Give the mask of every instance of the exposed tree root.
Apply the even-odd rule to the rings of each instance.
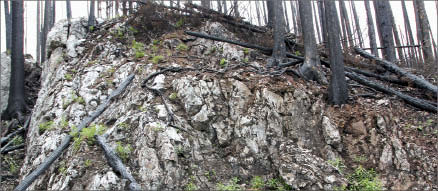
[[[37,179],[41,174],[43,174],[46,169],[50,167],[50,166],[63,152],[69,145],[72,138],[71,134],[64,137],[61,143],[38,167],[22,180],[19,184],[14,190],[17,191],[22,191],[27,189],[29,185],[31,185],[33,181]],[[77,134],[84,128],[91,124],[97,117],[101,115],[114,99],[123,92],[132,81],[135,75],[131,74],[123,81],[117,89],[113,91],[109,97],[101,104],[97,107],[96,111],[89,116],[85,118],[77,128]]]

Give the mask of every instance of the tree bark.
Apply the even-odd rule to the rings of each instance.
[[[126,0],[122,0],[122,10],[123,16],[126,16],[127,14],[127,9],[126,2],[127,4]]]
[[[396,46],[402,46],[401,43],[398,31],[396,26],[394,17],[392,13],[392,11],[388,13],[390,14],[393,25],[393,33]],[[404,60],[403,50],[401,49],[397,49],[397,51],[399,58],[400,62],[404,62],[405,58]]]
[[[238,1],[236,0],[234,0],[233,4],[233,8],[234,16],[238,18],[239,17],[240,17],[239,9],[238,5]]]
[[[290,32],[290,28],[288,15],[286,5],[286,1],[283,1],[284,13],[285,22],[286,32]]]
[[[6,48],[7,52],[10,51],[11,51],[12,35],[12,29],[11,31],[12,21],[11,12],[9,6],[9,1],[7,0],[4,1],[5,16],[5,20],[6,26],[5,24],[6,32]]]
[[[285,32],[284,24],[283,9],[281,1],[274,0],[270,0],[272,3],[274,10],[274,40],[274,44],[272,56],[274,61],[271,65],[272,66],[276,66],[281,63],[282,63],[282,61],[286,56],[286,48],[284,40]]]
[[[95,0],[91,0],[90,5],[90,13],[88,19],[88,30],[92,31],[95,25]]]
[[[407,40],[407,44],[410,45],[414,45],[415,43],[413,36],[412,29],[410,23],[409,17],[407,12],[405,0],[402,0],[402,8],[405,26],[405,33]],[[415,47],[411,47],[409,50],[411,59],[412,58],[414,58],[414,62],[416,66],[418,65],[418,61],[417,50]]]
[[[377,56],[379,55],[378,51],[377,50],[377,43],[375,31],[374,24],[371,11],[369,0],[364,0],[367,17],[368,31],[369,40],[371,49],[371,53]]]
[[[381,65],[388,70],[392,72],[401,76],[404,76],[411,80],[416,85],[421,88],[428,90],[436,94],[438,94],[438,87],[432,84],[426,80],[418,77],[408,72],[392,63],[392,62],[385,60],[382,59],[370,54],[363,50],[359,48],[355,47],[355,51],[363,57],[377,61],[378,64]]]
[[[298,37],[299,33],[297,23],[297,15],[294,3],[291,1],[290,5],[291,3],[292,16],[292,21],[294,29],[294,32]]]
[[[44,23],[42,35],[41,46],[41,62],[43,63],[46,59],[46,46],[47,36],[50,26],[51,18],[51,5],[50,7],[51,1],[49,0],[45,0],[44,17]]]
[[[426,65],[432,69],[435,61],[432,50],[431,39],[429,34],[430,28],[429,23],[425,9],[424,2],[423,0],[414,0],[415,8],[418,15],[419,27],[420,28],[416,30],[421,34],[421,39],[420,37],[422,47],[424,60],[425,64]]]
[[[261,20],[261,16],[260,7],[259,0],[258,0],[255,2],[256,6],[256,12],[258,21],[258,25],[261,26],[262,26]]]
[[[223,13],[226,14],[228,13],[227,4],[226,5],[226,0],[223,0]],[[191,3],[190,1],[189,3]]]
[[[267,27],[273,27],[275,22],[275,16],[274,11],[275,13],[274,5],[274,1],[270,0],[267,0],[267,10],[268,14],[267,12],[268,18]]]
[[[326,84],[327,82],[324,75],[321,71],[321,66],[319,57],[318,52],[316,48],[315,36],[313,23],[311,2],[307,0],[298,0],[301,20],[301,25],[304,31],[307,31],[303,34],[304,46],[304,50],[305,58],[304,63],[299,69],[299,71],[306,80],[314,80],[320,82],[318,83]]]
[[[354,1],[350,1],[351,7],[353,12],[354,22],[355,20],[356,32],[358,37],[359,43],[359,47],[364,47],[362,33],[361,31],[359,19],[356,11],[355,3]]]
[[[324,10],[323,0],[318,0],[318,10],[319,14],[320,22],[322,33],[322,41],[324,44],[328,41],[326,40],[327,38],[326,25]]]
[[[11,47],[11,73],[9,95],[8,101],[8,105],[4,116],[6,119],[11,118],[17,118],[21,120],[22,116],[26,109],[25,100],[24,81],[25,77],[24,70],[23,40],[23,34],[24,30],[23,21],[23,0],[15,0],[11,2],[12,31],[13,37]]]
[[[40,0],[38,0],[37,3],[37,34],[36,55],[36,59],[39,64],[41,61],[41,4]]]
[[[317,38],[318,36],[318,42],[322,42],[320,29],[318,21],[317,12],[315,7],[317,6],[312,3],[312,6],[314,14],[315,15],[314,20],[316,28]]]
[[[345,78],[343,56],[339,36],[340,32],[339,30],[340,28],[336,9],[335,2],[331,0],[324,0],[325,16],[327,24],[328,42],[329,51],[330,59],[330,64],[332,73],[328,92],[329,102],[333,104],[338,105],[346,103],[348,98],[348,93],[347,84]]]
[[[374,6],[376,13],[377,27],[379,34],[381,45],[386,48],[382,50],[384,59],[394,63],[396,62],[396,57],[394,48],[393,27],[392,19],[390,13],[391,9],[388,0],[374,0]]]
[[[51,23],[50,29],[54,26],[56,19],[56,0],[53,0],[52,3],[51,12],[52,10]]]
[[[351,47],[355,45],[353,39],[353,35],[351,31],[350,22],[344,0],[340,0],[339,2],[341,17],[342,17],[341,20],[344,20],[343,25],[344,23],[347,34],[346,32],[346,38],[344,39],[348,40],[348,43]]]

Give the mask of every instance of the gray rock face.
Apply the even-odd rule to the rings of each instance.
[[[0,112],[4,113],[2,112],[7,109],[9,94],[10,79],[11,71],[11,66],[10,68],[11,61],[10,56],[9,56],[5,52],[1,53],[1,73],[0,77],[1,81],[0,86],[0,97],[1,95],[0,104]]]
[[[344,135],[340,127],[333,122],[321,95],[314,95],[302,84],[294,85],[288,84],[287,90],[280,91],[268,83],[248,81],[237,71],[230,77],[193,73],[169,73],[157,76],[150,81],[149,86],[162,90],[164,101],[156,94],[141,88],[144,78],[158,70],[156,65],[111,55],[116,49],[129,50],[131,45],[111,44],[112,36],[106,36],[106,40],[98,39],[90,40],[94,47],[103,47],[99,55],[88,54],[66,62],[62,58],[70,49],[60,47],[53,49],[49,60],[43,65],[42,86],[32,117],[27,139],[28,143],[25,161],[20,176],[26,176],[52,152],[68,132],[96,108],[131,73],[137,74],[132,83],[93,124],[105,125],[108,143],[117,150],[130,147],[125,163],[128,169],[144,190],[168,189],[181,189],[191,184],[203,189],[216,189],[217,183],[226,183],[235,177],[246,183],[256,176],[260,176],[264,179],[280,178],[296,190],[332,190],[347,183],[344,175],[327,161],[341,156],[341,150],[349,155],[361,141]],[[108,166],[101,149],[87,140],[72,144],[49,170],[35,181],[28,189],[127,189],[129,182],[123,179]],[[390,177],[389,181],[410,177],[409,155],[420,146],[410,144],[408,149],[397,139],[387,139],[388,145],[384,150],[389,153],[394,147],[394,154],[381,155],[380,149],[375,149],[382,165],[382,173],[394,172],[389,168],[394,160],[394,167],[406,173],[405,177]],[[363,123],[364,128],[374,129],[357,137],[361,139],[367,136],[382,137],[369,123]],[[193,52],[201,43],[219,45],[201,38],[187,44]],[[222,52],[242,51],[240,47],[224,44]],[[205,26],[212,32],[224,30],[220,24],[216,23]],[[168,121],[168,113],[164,104],[175,114],[174,124]],[[52,121],[54,127],[41,132],[39,126]],[[422,177],[432,175],[435,167],[432,165]],[[382,145],[385,140],[374,138],[375,144]],[[164,63],[164,66],[183,66],[178,63]],[[423,188],[432,184],[433,177],[425,182]],[[369,151],[367,146],[360,145],[361,149]],[[108,30],[115,31],[118,24]],[[428,154],[419,152],[425,158]],[[411,182],[420,182],[416,178]],[[125,53],[132,56],[132,52]]]

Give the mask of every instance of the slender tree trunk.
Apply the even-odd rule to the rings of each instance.
[[[127,3],[126,0],[122,0],[122,8],[123,16],[126,16],[127,15],[127,11],[126,4]]]
[[[129,10],[129,14],[132,14],[133,12],[133,2],[131,1],[128,2]]]
[[[6,0],[4,2],[5,15],[5,19],[6,25],[5,24],[6,32],[6,46],[7,52],[10,51],[11,51],[12,32],[11,28],[12,22],[11,12],[9,6],[9,2],[10,1]]]
[[[71,20],[72,16],[71,9],[71,0],[67,0],[66,3],[66,8],[68,23],[68,25],[71,25]]]
[[[374,0],[374,4],[376,13],[377,27],[378,30],[381,43],[382,46],[385,47],[382,52],[383,52],[383,55],[384,59],[394,63],[396,62],[396,57],[394,47],[393,26],[392,19],[390,14],[391,10],[388,0]]]
[[[355,45],[353,40],[353,36],[351,31],[350,22],[344,0],[340,0],[339,2],[341,11],[340,10],[342,17],[341,19],[345,20],[344,21],[345,28],[347,33],[347,35],[345,39],[348,39],[348,42],[349,46],[353,46]]]
[[[298,33],[299,33],[301,37],[303,34],[303,33],[300,23],[301,23],[301,19],[299,13],[299,9],[298,2],[295,1],[296,5],[297,14],[296,17]],[[292,2],[294,2],[293,0]]]
[[[224,14],[228,14],[228,12],[226,0],[223,0],[223,8]]]
[[[292,21],[294,29],[294,32],[298,37],[299,33],[297,23],[297,19],[296,21],[297,15],[294,3],[293,2],[292,0],[290,3],[291,4],[292,16]]]
[[[330,57],[330,62],[332,74],[330,82],[328,95],[330,103],[337,105],[343,104],[347,102],[348,97],[348,93],[347,84],[345,78],[344,68],[343,57],[339,36],[340,32],[339,30],[340,28],[336,9],[335,2],[331,0],[324,0],[325,16],[327,24],[328,40],[329,53]]]
[[[51,9],[52,13],[51,20],[51,24],[50,29],[54,26],[56,19],[56,0],[52,0],[52,5]]]
[[[267,10],[266,7],[267,1],[266,4],[264,0],[262,0],[263,9],[264,17],[265,25],[268,25],[268,21],[269,23],[268,19],[268,15],[266,11]]]
[[[402,50],[404,55],[404,59],[405,57],[404,63],[406,67],[410,67],[410,63],[408,59],[409,56],[409,58],[411,57],[410,53],[408,57],[407,55],[409,54],[406,54],[406,51],[403,47]],[[398,29],[401,35],[400,37],[402,46],[408,46],[404,41],[404,37],[402,33],[402,31],[399,25],[398,28]],[[408,53],[410,49],[409,47],[408,51]]]
[[[275,10],[274,7],[274,1],[268,0],[267,3],[268,20],[268,22],[267,26],[269,27],[273,27],[274,25]]]
[[[313,10],[315,17],[314,16],[314,21],[316,28],[317,35],[318,39],[318,42],[322,42],[321,37],[320,29],[319,26],[317,18],[318,18],[317,16],[317,12],[315,7],[317,6],[312,3]]]
[[[270,66],[278,66],[286,56],[286,48],[284,40],[285,31],[284,24],[283,10],[281,1],[273,0],[272,0],[267,1],[272,3],[273,7],[272,11],[274,11],[273,16],[274,14],[274,44],[272,56],[273,60],[269,65]]]
[[[222,5],[220,0],[215,1],[217,2],[218,12],[220,12],[221,14],[222,10]],[[179,6],[180,0],[176,1],[178,2],[178,9],[180,5]]]
[[[262,25],[261,20],[261,16],[260,7],[259,0],[258,0],[255,2],[256,6],[256,12],[258,21],[258,25],[261,26]]]
[[[406,7],[405,0],[402,0],[402,8],[405,26],[405,30],[406,38],[408,39],[407,42],[408,45],[414,45],[415,43],[413,36],[413,34],[409,19],[408,13]],[[411,60],[413,57],[416,67],[418,64],[418,60],[417,51],[415,47],[410,47],[409,50],[411,56]]]
[[[41,4],[40,0],[38,0],[37,3],[37,39],[36,52],[36,56],[37,62],[41,62],[40,58],[41,54],[41,22],[40,24],[41,20],[40,21],[41,17]]]
[[[320,69],[321,66],[319,57],[318,52],[316,48],[316,42],[315,38],[313,22],[312,13],[311,1],[305,0],[299,0],[299,6],[301,21],[301,25],[304,31],[307,31],[303,35],[305,60],[303,65],[299,69],[302,76],[307,80],[314,80],[325,84],[327,80],[325,78]]]
[[[433,49],[435,57],[435,59],[436,61],[438,57],[437,52],[436,42],[435,42],[432,31],[430,29],[429,33],[430,32],[431,39],[432,41]]]
[[[88,19],[88,28],[91,32],[94,28],[95,24],[95,0],[91,0],[90,5],[90,13]]]
[[[375,32],[374,24],[371,11],[369,0],[364,0],[367,17],[368,31],[370,45],[371,49],[371,53],[374,55],[379,56],[377,48],[377,42]]]
[[[346,29],[345,20],[343,16],[344,13],[343,12],[341,7],[339,11],[340,15],[340,19],[341,23],[339,24],[341,24],[340,28],[342,31],[342,33],[340,33],[342,37],[341,39],[342,43],[342,46],[345,51],[348,47],[348,37],[347,37],[348,35]]]
[[[238,5],[238,1],[236,0],[234,0],[233,6],[234,16],[236,17],[240,17],[239,9]]]
[[[426,66],[430,67],[431,70],[435,60],[433,55],[430,35],[430,27],[425,8],[423,0],[414,0],[414,3],[416,11],[418,15],[419,27],[418,31],[421,35],[421,39],[420,37],[423,53],[424,61]]]
[[[115,14],[118,18],[119,14],[119,0],[116,0],[115,3]]]
[[[50,26],[51,18],[51,9],[50,11],[51,5],[51,1],[49,0],[45,0],[44,17],[44,23],[42,35],[41,48],[41,62],[43,63],[46,59],[46,44],[47,36]]]
[[[318,0],[318,7],[320,22],[321,27],[322,31],[322,41],[325,45],[327,41],[327,39],[326,41],[327,37],[326,26],[325,22],[325,18],[324,9],[323,0]]]
[[[286,26],[286,32],[288,33],[290,32],[290,28],[288,15],[286,7],[286,1],[283,1],[284,13],[285,20]]]
[[[356,10],[355,3],[354,1],[350,1],[351,7],[353,12],[354,22],[355,20],[356,31],[358,38],[359,42],[359,46],[362,47],[364,46],[363,41],[362,33],[361,30],[358,16]]]
[[[26,107],[25,103],[24,80],[24,67],[23,44],[23,34],[24,30],[23,21],[23,0],[15,0],[11,2],[12,29],[13,37],[11,47],[11,71],[10,86],[8,104],[6,111],[6,118],[15,117],[20,119],[25,111]]]

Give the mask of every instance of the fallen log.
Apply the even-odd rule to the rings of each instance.
[[[403,46],[396,46],[393,48],[409,48],[416,47],[420,47],[420,45],[405,45]],[[373,48],[361,48],[364,50],[370,50]],[[377,49],[384,49],[387,47],[377,47]]]
[[[371,59],[377,61],[376,63],[380,64],[381,65],[388,70],[392,72],[401,76],[404,76],[411,80],[416,85],[421,88],[426,89],[435,93],[436,94],[438,94],[438,87],[432,84],[426,80],[414,75],[410,73],[390,62],[377,57],[357,47],[354,47],[354,50],[360,55],[365,58]]]
[[[6,148],[1,150],[1,154],[5,154],[12,151],[19,149],[24,148],[24,144],[19,144],[21,145],[17,145],[9,147]]]
[[[373,73],[369,71],[366,71],[350,67],[346,66],[345,65],[345,69],[368,77],[372,77],[382,81],[384,81],[400,85],[405,86],[409,85],[407,81],[400,80],[396,78],[392,78],[387,76],[384,76]]]
[[[64,137],[61,143],[38,167],[22,180],[19,184],[13,191],[23,191],[27,189],[30,184],[40,176],[45,170],[49,168],[52,163],[56,160],[69,145],[72,138],[71,134]],[[132,81],[135,75],[131,74],[123,81],[117,89],[113,91],[109,97],[103,103],[97,107],[96,111],[82,121],[78,127],[76,133],[78,133],[84,128],[93,122],[96,118],[102,114],[114,99],[116,97],[122,93]]]
[[[352,72],[345,72],[347,77],[354,80],[359,83],[389,95],[395,95],[397,96],[409,104],[421,109],[432,112],[436,113],[438,112],[438,108],[428,103],[428,101],[423,100],[407,95],[395,90],[377,83],[371,81],[367,79],[359,74],[356,74]]]
[[[132,175],[127,170],[125,166],[121,160],[113,150],[106,142],[106,140],[104,136],[95,135],[96,140],[99,146],[100,145],[104,151],[105,157],[107,158],[109,165],[125,179],[128,179],[130,182],[129,186],[129,190],[141,190],[141,188]]]

